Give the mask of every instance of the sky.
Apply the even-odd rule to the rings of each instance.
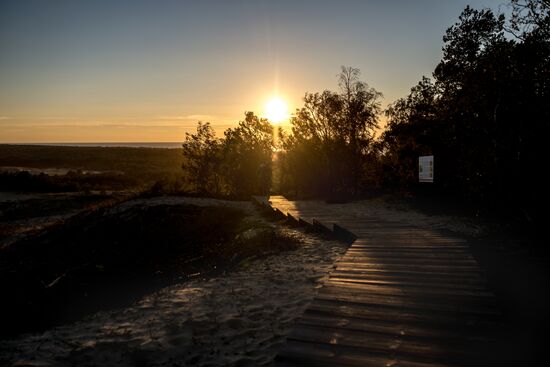
[[[175,142],[184,140],[186,132],[192,132],[197,121],[210,121],[219,133],[237,123],[247,110],[262,115],[266,103],[276,95],[286,102],[290,110],[300,107],[305,93],[337,89],[337,76],[342,65],[361,69],[361,79],[384,94],[382,107],[404,96],[424,75],[429,76],[441,58],[442,37],[446,29],[457,21],[459,14],[467,4],[475,8],[491,8],[497,13],[506,11],[506,0],[451,0],[311,1],[301,0],[257,1],[207,0],[187,1],[55,0],[0,0],[0,143],[65,142]]]

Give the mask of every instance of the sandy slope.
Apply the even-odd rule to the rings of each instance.
[[[77,323],[56,328],[37,335],[26,335],[14,340],[0,341],[0,359],[9,365],[102,366],[130,366],[143,365],[252,366],[269,364],[275,356],[275,350],[289,332],[294,320],[299,317],[338,258],[347,247],[337,242],[323,240],[290,229],[303,239],[303,244],[299,249],[250,262],[245,268],[211,279],[198,279],[163,289],[142,299],[131,307],[97,314]],[[159,198],[132,201],[124,205],[150,205],[183,202],[204,205],[225,205],[238,206],[252,213],[250,204],[179,198]]]

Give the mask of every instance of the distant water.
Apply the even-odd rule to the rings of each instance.
[[[22,145],[30,145],[53,146],[64,146],[87,147],[132,147],[139,148],[137,147],[154,148],[167,148],[172,149],[177,148],[181,148],[183,142],[91,142],[89,143],[33,143],[19,144]]]

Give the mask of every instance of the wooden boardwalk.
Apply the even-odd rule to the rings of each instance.
[[[335,267],[329,278],[300,319],[276,359],[276,366],[482,366],[495,365],[499,354],[497,338],[500,327],[500,317],[493,295],[487,291],[483,274],[464,240],[444,235],[431,230],[365,216],[359,212],[347,211],[344,205],[328,205],[321,202],[291,202],[280,196],[270,197],[271,205],[285,214],[289,213],[295,218],[310,222],[314,219],[326,225],[335,223],[351,231],[358,237]]]

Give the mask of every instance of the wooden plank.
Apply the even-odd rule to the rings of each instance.
[[[474,259],[461,256],[447,256],[443,257],[427,256],[424,257],[420,256],[409,256],[398,254],[393,254],[385,256],[371,256],[360,254],[349,254],[349,253],[340,259],[340,262],[361,262],[365,263],[374,262],[383,264],[390,263],[424,264],[461,265],[472,265],[478,270],[477,262]]]
[[[349,347],[358,347],[363,350],[381,354],[389,351],[400,359],[413,359],[430,361],[455,362],[459,360],[474,360],[479,358],[490,345],[490,341],[461,339],[445,339],[445,343],[436,342],[432,339],[417,338],[404,335],[392,335],[353,330],[348,330],[341,328],[331,328],[323,326],[302,324],[291,335],[289,339],[313,343],[317,343]]]
[[[425,257],[427,258],[417,257],[399,256],[396,254],[392,256],[375,257],[371,256],[363,256],[355,254],[347,254],[339,261],[342,263],[350,262],[365,263],[372,263],[383,264],[392,263],[430,265],[429,264],[435,265],[450,266],[458,265],[461,266],[469,266],[478,269],[477,260],[459,257],[446,257],[442,258],[434,257]]]
[[[451,266],[455,265],[472,267],[477,269],[481,272],[478,263],[475,259],[461,256],[453,257],[435,255],[430,257],[412,256],[408,256],[400,254],[396,254],[387,256],[364,256],[356,254],[345,254],[337,263],[344,263],[348,262],[370,264],[389,264],[396,263],[394,264],[415,265],[419,264],[424,265],[432,264],[434,265]]]
[[[394,244],[387,242],[380,244],[374,244],[366,246],[360,245],[356,245],[354,242],[351,247],[355,251],[384,251],[388,252],[401,251],[432,252],[430,251],[439,252],[439,251],[444,252],[467,253],[471,253],[471,249],[467,246],[428,244],[424,243],[420,244],[405,244],[401,242]]]
[[[437,279],[428,281],[424,280],[412,280],[409,278],[391,278],[387,277],[377,278],[371,276],[367,277],[343,276],[333,275],[330,278],[330,282],[355,283],[361,284],[382,285],[407,288],[408,287],[417,287],[423,289],[427,287],[438,289],[455,289],[472,291],[475,290],[483,291],[487,288],[482,284],[465,284],[461,282],[450,283],[444,279]]]
[[[421,255],[422,254],[445,255],[449,256],[453,255],[460,256],[462,255],[471,256],[473,252],[468,248],[461,248],[445,246],[419,246],[415,245],[407,246],[402,245],[396,246],[389,245],[365,247],[358,247],[353,244],[350,247],[350,253],[363,253],[367,254],[370,253],[375,254],[379,253],[380,255],[387,254],[391,254],[408,253]]]
[[[428,256],[422,256],[422,254],[394,253],[379,255],[356,253],[351,253],[347,252],[341,259],[341,261],[350,260],[356,261],[371,262],[398,260],[409,262],[418,262],[425,263],[429,262],[454,263],[475,264],[477,267],[478,263],[472,256],[459,254],[441,254],[433,253]]]
[[[420,241],[437,243],[446,244],[467,245],[467,241],[462,239],[446,237],[447,236],[438,236],[434,235],[430,236],[423,236],[411,234],[400,234],[395,231],[388,231],[383,234],[377,235],[372,231],[364,230],[354,226],[348,225],[349,228],[354,228],[358,231],[356,233],[359,237],[357,244],[368,244],[375,240],[380,240],[378,241],[396,239],[403,240],[406,242],[416,242]]]
[[[328,287],[337,287],[348,290],[357,291],[363,291],[376,294],[400,294],[424,296],[431,296],[435,295],[448,296],[451,298],[456,297],[483,299],[493,299],[493,294],[487,291],[458,289],[438,287],[427,287],[415,285],[407,285],[399,284],[395,285],[381,284],[374,284],[367,282],[353,282],[331,278],[324,284]]]
[[[315,299],[340,301],[361,304],[380,305],[389,307],[402,308],[430,311],[436,311],[457,313],[489,315],[494,314],[498,314],[491,305],[481,305],[471,302],[447,302],[443,299],[435,299],[429,298],[425,299],[421,299],[409,296],[397,295],[369,294],[361,293],[362,294],[344,292],[341,290],[331,289],[323,286]]]
[[[372,245],[361,247],[354,244],[349,249],[349,253],[370,253],[374,254],[399,253],[409,253],[429,255],[433,253],[438,254],[462,254],[471,255],[471,250],[468,248],[461,248],[454,246],[433,246],[429,247],[423,246],[405,246],[395,247]]]
[[[337,269],[345,269],[349,268],[356,269],[382,269],[398,271],[404,271],[408,270],[420,272],[438,272],[454,274],[467,273],[480,273],[478,266],[447,265],[415,264],[413,265],[406,262],[387,262],[367,263],[355,261],[342,261],[337,263]]]
[[[391,299],[399,300],[400,304],[404,300],[414,301],[414,302],[455,305],[462,307],[468,305],[483,305],[485,306],[494,304],[494,297],[489,293],[484,293],[477,291],[471,292],[475,294],[464,294],[469,292],[465,291],[440,288],[434,288],[424,291],[420,288],[411,288],[364,284],[345,282],[336,282],[329,280],[319,292],[319,296],[330,294],[337,296],[347,297],[351,300],[356,298],[360,300],[363,297],[387,297]]]
[[[447,235],[440,234],[430,230],[426,230],[419,227],[413,227],[401,229],[399,228],[393,228],[387,225],[383,224],[378,227],[365,225],[359,221],[357,224],[357,228],[361,228],[360,231],[367,235],[365,238],[369,238],[367,236],[375,236],[378,234],[387,235],[393,235],[410,236],[418,238],[431,239],[442,239],[446,241],[466,242],[464,239]],[[349,222],[344,220],[342,223],[354,224]]]
[[[376,261],[364,261],[363,259],[347,258],[348,259],[343,259],[337,263],[338,267],[353,266],[357,266],[358,269],[362,267],[378,267],[380,268],[385,267],[389,269],[401,267],[405,268],[407,267],[412,269],[416,268],[435,271],[439,270],[456,272],[457,271],[469,271],[480,272],[480,270],[476,263],[465,263],[467,264],[445,262],[441,263],[427,262],[415,261],[407,259],[376,259]]]
[[[469,245],[450,243],[440,243],[433,241],[417,240],[413,240],[409,239],[405,241],[405,240],[385,238],[386,239],[377,239],[369,240],[369,244],[361,243],[359,244],[354,242],[353,247],[354,249],[358,249],[363,248],[368,249],[378,247],[389,249],[400,248],[411,248],[428,249],[426,250],[435,249],[457,249],[470,250]]]
[[[439,268],[451,269],[455,271],[466,270],[464,271],[471,270],[476,272],[480,272],[476,261],[470,260],[456,260],[452,261],[445,259],[426,259],[397,257],[387,258],[368,258],[349,256],[344,256],[337,264],[343,266],[353,264],[357,264],[359,267],[364,266],[376,266],[389,268],[402,266],[417,267],[427,267],[424,269],[431,269],[436,270]]]
[[[468,329],[463,329],[450,328],[440,324],[431,324],[429,325],[392,319],[388,320],[379,320],[365,319],[347,316],[343,316],[309,311],[304,314],[299,320],[299,324],[303,324],[334,329],[338,329],[358,331],[404,337],[414,337],[432,340],[441,340],[445,341],[464,340],[480,342],[493,342],[497,339],[495,333],[486,328]]]
[[[367,276],[372,275],[388,276],[407,277],[418,279],[439,279],[453,281],[478,281],[485,282],[485,278],[481,277],[481,272],[474,272],[438,271],[423,269],[398,269],[394,267],[390,269],[389,267],[385,266],[375,267],[377,266],[365,267],[360,268],[356,266],[347,267],[340,264],[337,264],[333,274],[354,274]]]
[[[477,285],[485,287],[487,282],[486,280],[477,273],[469,274],[460,274],[463,276],[457,276],[452,273],[438,273],[430,272],[424,273],[407,271],[409,272],[396,272],[385,269],[363,270],[353,269],[349,270],[337,269],[331,273],[331,276],[338,277],[345,277],[353,279],[375,280],[404,281],[420,282],[424,283],[429,282],[447,282],[451,284]]]
[[[500,328],[500,320],[498,315],[485,315],[465,314],[448,312],[434,311],[388,307],[384,305],[376,304],[363,304],[334,300],[324,300],[316,298],[309,306],[306,312],[324,313],[341,317],[351,317],[369,320],[390,321],[418,324],[426,326],[433,325],[444,327],[455,330],[466,330],[466,332],[476,331],[480,329],[496,329]]]
[[[427,236],[419,234],[413,231],[405,232],[398,231],[394,230],[380,231],[373,231],[363,232],[362,230],[358,230],[353,232],[359,235],[357,236],[367,242],[375,240],[388,240],[397,239],[405,241],[405,243],[412,242],[417,242],[421,241],[437,243],[460,244],[464,244],[464,242],[451,239],[446,237],[433,235],[434,236]],[[356,227],[348,225],[349,228],[354,228]]]
[[[355,253],[362,253],[360,252],[369,253],[407,253],[428,254],[432,253],[439,254],[446,254],[451,255],[456,254],[460,255],[461,254],[471,255],[471,250],[466,247],[459,247],[454,245],[450,246],[434,245],[409,245],[405,246],[401,244],[399,246],[385,245],[379,245],[361,246],[354,244],[351,245],[350,250]]]
[[[353,367],[378,367],[382,366],[401,367],[451,367],[451,364],[434,361],[417,361],[398,358],[390,353],[376,354],[360,348],[348,348],[334,345],[318,343],[313,343],[296,340],[289,340],[277,357],[276,364],[283,363],[288,366],[302,366],[307,367],[311,366],[326,367],[340,366]]]

